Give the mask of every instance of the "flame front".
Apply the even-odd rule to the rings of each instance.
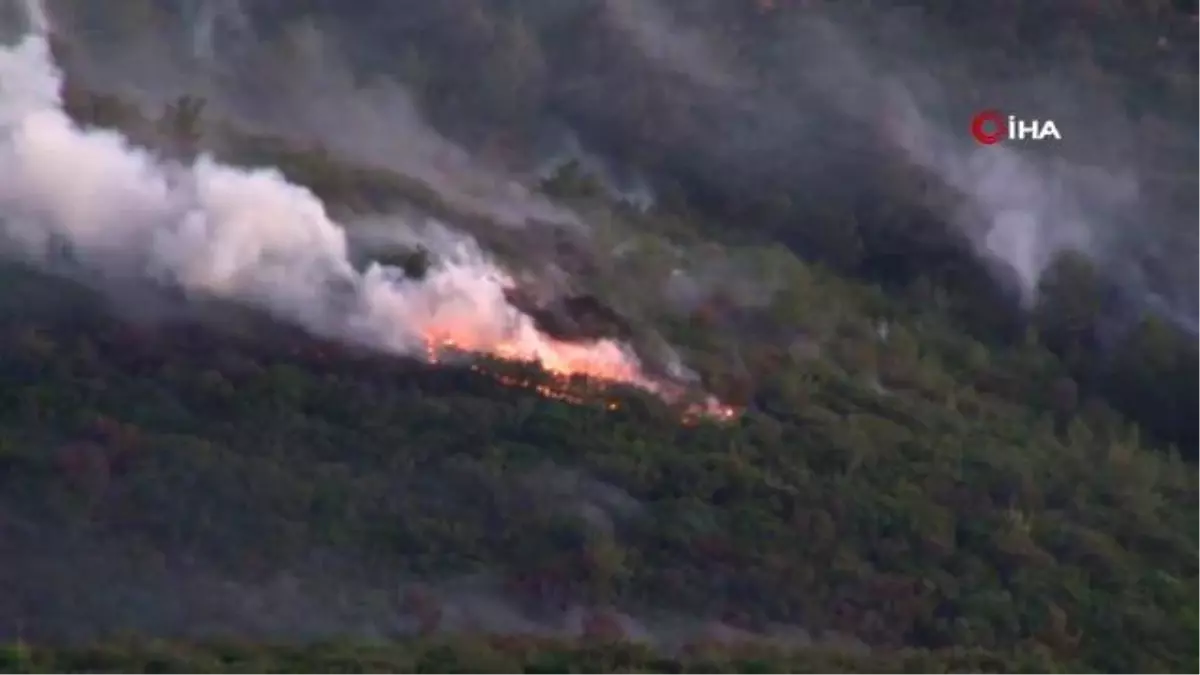
[[[431,363],[443,362],[450,355],[467,353],[484,354],[503,359],[536,362],[549,376],[549,382],[536,382],[490,371],[478,364],[471,365],[472,370],[489,375],[504,385],[531,390],[544,397],[579,405],[602,400],[606,409],[615,410],[621,406],[618,401],[597,396],[588,397],[580,389],[577,378],[582,376],[601,389],[618,385],[634,386],[658,395],[669,403],[678,403],[686,393],[681,386],[654,380],[645,374],[636,358],[615,341],[603,340],[588,344],[570,343],[549,338],[523,322],[513,337],[491,342],[462,326],[442,325],[425,331],[426,356]],[[738,417],[740,410],[709,396],[702,402],[690,403],[684,409],[681,422],[693,425],[704,419],[728,421]]]

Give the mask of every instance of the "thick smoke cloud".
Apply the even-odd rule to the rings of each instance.
[[[150,279],[192,295],[230,300],[253,306],[321,335],[400,353],[423,353],[430,341],[451,340],[459,347],[542,361],[551,370],[580,371],[636,383],[643,381],[637,360],[615,341],[583,345],[559,343],[541,335],[529,318],[507,305],[503,291],[512,281],[466,237],[430,239],[438,255],[438,262],[422,282],[411,281],[395,268],[372,263],[363,273],[353,267],[345,230],[329,217],[323,204],[306,189],[287,183],[274,169],[240,170],[202,156],[191,164],[167,164],[112,132],[80,130],[63,112],[59,98],[60,74],[52,63],[47,40],[35,33],[0,51],[0,172],[6,179],[0,186],[0,251],[42,264],[83,268],[92,276],[111,280]]]
[[[528,72],[503,86],[519,86],[527,127],[566,123],[565,141],[542,156],[580,155],[571,138],[606,164],[639,163],[639,148],[650,145],[670,159],[647,167],[647,182],[658,192],[682,174],[706,180],[700,191],[725,191],[733,202],[753,194],[789,193],[790,198],[872,189],[882,157],[907,163],[958,196],[929,204],[1032,303],[1047,267],[1064,251],[1083,253],[1135,302],[1194,327],[1196,294],[1194,251],[1196,242],[1178,234],[1195,210],[1194,198],[1164,197],[1138,121],[1109,86],[1095,86],[1087,52],[1054,45],[1051,56],[987,54],[987,45],[968,45],[916,11],[886,5],[866,11],[811,2],[804,12],[767,12],[776,3],[724,3],[705,0],[567,0],[522,3],[516,13],[482,2],[490,16],[479,19],[468,1],[405,9],[387,26],[365,19],[390,9],[369,1],[331,11],[314,2],[292,12],[229,1],[195,0],[171,6],[190,19],[176,38],[139,34],[137,40],[78,39],[99,55],[92,73],[151,91],[181,86],[190,92],[207,87],[216,106],[300,137],[320,139],[341,153],[419,177],[453,200],[493,214],[498,222],[569,221],[574,218],[474,160],[424,123],[425,104],[395,82],[417,83],[423,66],[408,57],[422,33],[439,34],[420,45],[453,54],[454,64],[427,62],[423,68],[463,70],[465,86],[487,85],[494,52],[478,52],[472,39],[495,42],[512,26],[491,19],[518,13],[525,40],[512,50]],[[966,130],[971,111],[1001,106],[1026,116],[1056,119],[1066,136],[1061,148],[973,147]],[[263,44],[267,25],[292,25],[287,38],[268,41],[288,45],[286,71]],[[485,106],[472,112],[479,127],[496,128],[512,121]],[[347,74],[369,60],[389,77],[363,84]],[[652,91],[645,106],[621,100],[631,84]],[[757,4],[763,19],[746,23],[745,16]],[[289,82],[264,97],[264,82]],[[339,57],[352,52],[353,69]],[[431,118],[445,131],[446,119]]]

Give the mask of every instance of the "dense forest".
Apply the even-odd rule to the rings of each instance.
[[[574,340],[619,335],[652,364],[661,343],[698,375],[695,386],[739,409],[732,419],[697,418],[646,390],[561,378],[533,363],[488,357],[435,364],[320,338],[233,302],[184,302],[172,288],[102,286],[14,259],[0,273],[0,668],[6,671],[721,672],[1196,672],[1200,647],[1196,447],[1196,3],[1124,2],[883,3],[452,0],[411,7],[371,1],[200,3],[49,2],[67,110],[82,126],[115,129],[164,157],[186,160],[207,152],[235,165],[272,166],[315,193],[347,224],[398,212],[428,215],[472,236],[510,269],[564,269],[574,293],[535,317],[541,330]],[[946,50],[936,75],[957,109],[1030,95],[1015,84],[1058,68],[1091,95],[1075,127],[1120,121],[1121,144],[1066,143],[1069,162],[1128,168],[1141,179],[1140,209],[1114,215],[1107,248],[1057,251],[1028,292],[1011,260],[993,259],[952,217],[971,196],[935,163],[882,144],[821,76],[853,87],[857,71],[790,68],[820,47],[802,39],[817,21],[846,29],[898,65]],[[390,77],[429,124],[418,128],[393,109],[368,119],[316,99],[382,90]],[[350,82],[276,76],[310,67],[313,34],[336,40]],[[588,149],[539,174],[547,128],[565,129]],[[388,251],[409,277],[422,278],[435,250]],[[540,178],[526,193],[477,186],[491,174]],[[445,147],[466,148],[470,165],[446,159]],[[896,27],[924,29],[915,42]]]

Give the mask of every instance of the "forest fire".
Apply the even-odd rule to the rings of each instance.
[[[618,410],[622,403],[602,395],[605,389],[620,385],[637,387],[659,396],[669,403],[676,403],[684,398],[684,387],[654,381],[642,373],[640,367],[613,343],[605,342],[588,345],[561,342],[540,336],[535,345],[524,345],[517,341],[503,341],[493,345],[452,337],[450,331],[440,331],[426,336],[426,356],[431,363],[443,362],[456,355],[484,354],[504,359],[534,361],[549,377],[541,381],[495,372],[477,363],[471,365],[471,370],[490,376],[503,385],[530,390],[543,397],[578,405],[602,402],[607,410]],[[681,421],[684,425],[693,425],[705,420],[725,422],[734,419],[740,414],[739,410],[708,396],[704,401],[685,405]]]

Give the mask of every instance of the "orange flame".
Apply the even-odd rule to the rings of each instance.
[[[548,382],[537,382],[491,371],[478,364],[472,364],[471,369],[494,378],[503,385],[527,389],[547,398],[582,405],[603,400],[606,410],[618,410],[621,405],[619,401],[593,395],[616,385],[629,385],[654,393],[669,403],[679,402],[685,395],[684,387],[654,380],[644,374],[639,363],[615,342],[605,341],[585,345],[558,341],[539,334],[525,340],[511,338],[488,344],[483,339],[473,339],[470,331],[455,330],[451,327],[443,327],[425,333],[425,354],[431,363],[438,363],[455,354],[485,354],[504,359],[536,362],[549,376]],[[740,415],[740,410],[709,396],[703,401],[686,404],[681,422],[690,426],[703,420],[730,421]],[[587,378],[594,391],[585,393],[578,383],[581,376]]]

